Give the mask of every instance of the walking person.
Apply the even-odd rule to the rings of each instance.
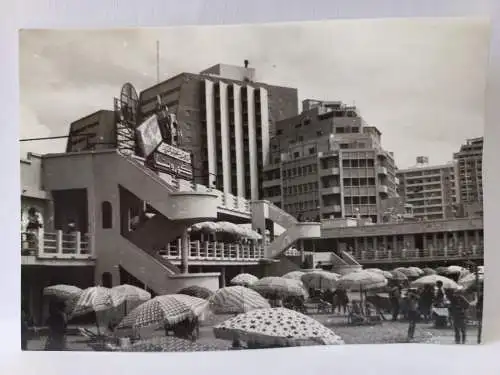
[[[420,296],[419,303],[419,309],[424,318],[424,319],[427,323],[430,320],[431,316],[431,309],[433,301],[434,295],[433,286],[431,285],[425,285],[423,290]]]
[[[450,303],[449,310],[455,334],[455,344],[465,344],[466,340],[466,312],[470,305],[469,301],[466,300],[464,296],[450,289],[446,293],[448,299]]]
[[[390,293],[390,298],[392,309],[392,319],[393,321],[397,321],[399,315],[400,309],[401,288],[400,284],[396,284],[392,289]]]
[[[482,335],[482,328],[483,308],[483,296],[484,292],[482,287],[480,287],[480,289],[478,293],[476,305],[476,318],[478,322],[478,326],[477,343],[479,344],[481,343]]]
[[[407,297],[407,314],[409,323],[408,332],[408,341],[413,340],[415,331],[416,324],[419,317],[419,311],[418,306],[419,296],[415,290],[409,290]]]
[[[49,333],[47,343],[45,349],[47,351],[62,351],[66,349],[66,338],[67,318],[64,309],[65,307],[63,302],[57,301],[52,301],[50,305],[50,315],[47,321],[47,325],[49,329]]]

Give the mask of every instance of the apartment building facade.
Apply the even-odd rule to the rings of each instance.
[[[256,73],[254,68],[218,64],[198,74],[184,73],[142,91],[139,96],[140,107],[139,112],[143,119],[155,112],[159,95],[161,100],[176,117],[180,132],[179,147],[191,153],[193,165],[195,182],[216,188],[227,193],[255,200],[262,198],[263,190],[262,168],[269,162],[269,144],[275,121],[298,114],[298,102],[297,89],[270,85],[255,81]]]
[[[413,206],[413,213],[415,218],[425,220],[434,220],[454,218],[456,214],[458,199],[457,194],[456,163],[452,162],[441,165],[429,165],[427,157],[417,157],[417,163],[413,168],[402,169],[397,171],[397,176],[400,182],[398,190],[399,194],[405,202]]]
[[[458,152],[453,155],[457,165],[458,194],[459,202],[466,206],[476,204],[482,207],[483,201],[482,159],[483,151],[483,137],[478,137],[480,138],[468,139],[460,148]]]
[[[269,165],[264,168],[264,197],[295,216],[304,220],[357,217],[368,218],[375,222],[380,222],[383,216],[384,200],[397,196],[394,156],[381,147],[381,134],[376,127],[368,126],[364,121],[354,106],[348,106],[340,102],[325,102],[313,100],[304,100],[301,114],[276,123],[276,136],[271,139]]]

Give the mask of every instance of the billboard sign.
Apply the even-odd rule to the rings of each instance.
[[[156,115],[152,115],[136,128],[138,145],[140,147],[144,157],[147,157],[153,153],[157,147],[161,144],[162,140],[162,136],[158,120]]]
[[[153,156],[154,162],[156,167],[163,172],[183,178],[191,180],[193,177],[193,170],[191,162],[191,154],[174,146],[165,143],[161,143],[156,150]]]

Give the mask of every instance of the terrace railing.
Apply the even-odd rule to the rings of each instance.
[[[201,241],[191,241],[189,251],[188,260],[201,260],[224,261],[244,261],[255,262],[264,258],[264,249],[262,245],[246,245],[234,243],[229,243]],[[182,244],[180,240],[175,243],[168,244],[166,248],[160,251],[160,254],[170,260],[181,260],[181,248]]]
[[[471,258],[475,259],[484,257],[484,248],[481,246],[475,246],[471,248],[450,248],[428,249],[411,249],[389,250],[363,250],[355,252],[354,256],[361,263],[365,262],[402,261],[429,261],[448,260],[467,259]]]
[[[95,257],[91,248],[89,235],[80,232],[64,233],[60,230],[53,232],[47,232],[40,230],[36,232],[21,232],[21,251],[22,255],[32,255],[44,259],[89,259]]]

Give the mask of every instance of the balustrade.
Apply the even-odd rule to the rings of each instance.
[[[39,258],[80,259],[87,259],[93,256],[90,246],[89,236],[80,232],[64,233],[60,230],[53,232],[46,232],[40,230],[36,232],[21,232],[21,247],[22,255],[33,255]]]
[[[364,250],[360,251],[356,259],[361,262],[366,261],[378,261],[391,260],[396,261],[400,260],[417,261],[448,260],[446,259],[466,259],[470,257],[479,257],[483,256],[484,251],[483,247],[473,246],[468,249],[461,247],[448,248],[448,247],[433,249],[434,248],[424,249],[407,249],[385,250]]]
[[[190,241],[189,260],[212,260],[255,261],[264,258],[264,248],[260,245],[245,245],[233,243]],[[171,243],[164,249],[160,251],[160,255],[164,256],[168,259],[175,260],[181,260],[180,243]]]

